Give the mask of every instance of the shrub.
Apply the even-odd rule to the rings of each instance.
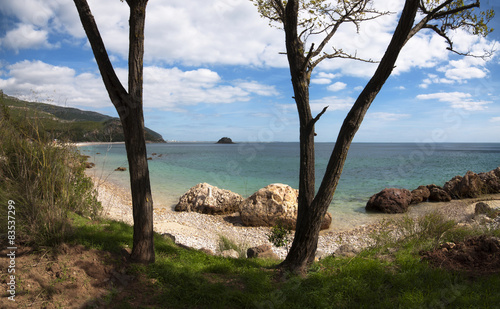
[[[268,240],[275,246],[279,248],[280,247],[286,247],[287,253],[288,251],[288,245],[290,241],[291,229],[290,227],[286,226],[280,221],[276,224],[276,225],[272,227],[270,233],[266,236],[268,236]]]
[[[446,218],[440,213],[432,212],[417,218],[413,218],[408,216],[395,220],[386,220],[382,222],[382,228],[372,233],[371,236],[374,247],[382,248],[393,247],[399,247],[410,246],[417,252],[424,248],[435,246],[445,239],[446,234],[457,225],[454,221]]]
[[[70,230],[70,225],[68,221],[68,213],[73,212],[90,217],[96,217],[101,204],[96,199],[92,181],[85,174],[84,160],[75,149],[67,145],[54,143],[44,136],[43,129],[38,127],[34,121],[27,118],[22,127],[12,122],[7,108],[3,107],[1,111],[0,124],[0,195],[2,228],[1,232],[5,234],[7,209],[9,199],[15,202],[16,239],[26,242],[40,244],[47,244],[63,240]]]

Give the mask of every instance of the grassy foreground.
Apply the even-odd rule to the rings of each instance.
[[[127,266],[127,273],[134,283],[113,289],[98,302],[91,302],[88,306],[100,306],[112,308],[445,308],[498,308],[500,301],[500,275],[496,274],[476,276],[463,272],[450,271],[432,267],[420,258],[419,251],[433,248],[438,241],[464,239],[470,234],[484,233],[499,236],[499,230],[482,231],[462,229],[436,215],[430,215],[417,221],[408,219],[395,223],[407,233],[404,238],[396,241],[387,234],[372,235],[377,239],[378,245],[365,251],[353,258],[327,258],[311,266],[308,276],[304,278],[291,276],[285,281],[281,280],[275,267],[278,262],[269,260],[251,259],[233,259],[207,255],[199,251],[180,247],[156,234],[155,241],[157,263],[148,266],[131,264]],[[117,253],[125,247],[132,245],[132,228],[126,224],[112,221],[104,221],[100,224],[89,224],[89,220],[75,215],[74,223],[75,232],[69,241],[98,249]]]

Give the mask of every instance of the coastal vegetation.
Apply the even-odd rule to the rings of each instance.
[[[0,92],[4,104],[9,107],[11,118],[18,126],[26,124],[25,120],[28,119],[32,122],[36,121],[39,127],[44,129],[40,132],[48,138],[71,142],[124,142],[123,129],[119,119],[91,111],[85,111],[74,108],[65,107],[36,102],[29,102],[12,97]],[[145,128],[146,140],[149,142],[164,142],[162,136],[158,133],[148,128]]]
[[[3,208],[11,201],[15,202],[16,238],[20,241],[29,244],[46,245],[62,241],[71,229],[68,217],[69,213],[76,213],[88,217],[95,218],[100,211],[100,204],[95,197],[93,183],[85,174],[85,159],[73,148],[67,145],[53,143],[49,133],[40,126],[37,119],[26,118],[22,121],[13,117],[10,109],[3,105],[0,114],[0,202],[2,206],[2,211],[0,215],[2,222],[7,222],[7,211]],[[1,234],[7,234],[7,224],[1,224]]]

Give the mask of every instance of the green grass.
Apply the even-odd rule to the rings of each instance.
[[[149,265],[132,265],[128,272],[138,277],[142,275],[154,283],[144,285],[144,290],[138,292],[149,295],[142,303],[143,307],[192,308],[469,308],[494,308],[500,304],[500,296],[495,287],[500,286],[500,275],[470,278],[467,274],[432,268],[421,260],[417,250],[433,246],[434,235],[429,238],[425,237],[415,240],[416,236],[397,241],[393,240],[391,246],[384,245],[366,250],[354,258],[327,258],[313,265],[305,278],[291,276],[285,283],[277,279],[276,261],[253,259],[232,259],[206,255],[198,251],[179,247],[170,240],[155,235],[156,263]],[[119,252],[124,246],[132,246],[132,228],[126,224],[110,221],[92,222],[76,215],[74,219],[75,231],[72,241],[97,249]],[[129,308],[135,299],[134,294],[121,295],[116,292],[109,303],[110,308]],[[427,221],[441,222],[435,218],[427,218]],[[440,228],[431,228],[437,233],[441,232]]]

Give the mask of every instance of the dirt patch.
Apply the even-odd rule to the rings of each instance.
[[[472,237],[460,243],[447,243],[443,244],[437,249],[421,253],[423,260],[429,261],[433,266],[458,271],[464,271],[474,276],[479,275],[486,275],[500,273],[500,238],[491,236],[481,235],[483,236]]]
[[[36,249],[28,247],[17,249],[15,263],[15,285],[16,291],[15,302],[8,300],[8,293],[1,292],[0,308],[23,308],[27,307],[40,308],[79,308],[87,306],[96,307],[102,306],[107,295],[128,285],[132,278],[126,274],[126,264],[122,256],[86,248],[80,245],[72,245],[62,244],[54,248],[42,248]],[[5,266],[0,271],[0,281],[3,287],[7,286],[9,275]],[[0,253],[2,265],[5,265],[7,251],[3,250]]]

